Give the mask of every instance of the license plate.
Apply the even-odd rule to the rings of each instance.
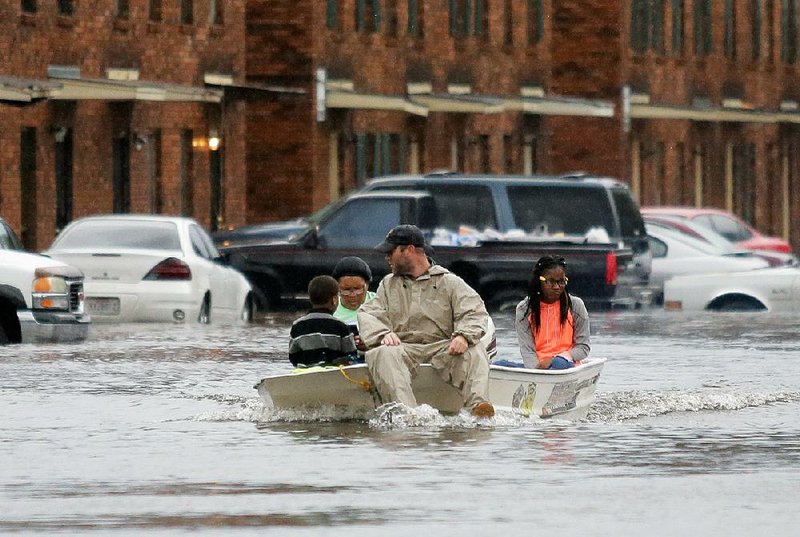
[[[87,297],[85,301],[85,306],[86,310],[89,314],[106,315],[119,315],[120,311],[120,302],[119,298],[113,297]]]

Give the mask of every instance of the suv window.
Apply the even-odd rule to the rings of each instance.
[[[707,222],[703,221],[703,225],[707,225],[729,240],[733,242],[748,240],[752,237],[752,233],[744,227],[738,222],[731,218],[720,215],[709,215]],[[696,221],[703,217],[696,217]]]
[[[464,225],[472,227],[482,231],[487,228],[497,229],[497,222],[492,194],[489,187],[478,185],[429,183],[420,182],[411,184],[391,185],[380,185],[371,190],[412,190],[428,192],[433,197],[437,210],[439,225],[450,230],[458,230],[459,226]]]
[[[639,210],[627,190],[619,189],[614,189],[612,192],[612,197],[617,208],[620,222],[620,230],[622,238],[639,237],[646,235],[644,223]]]
[[[350,248],[363,247],[364,244],[377,245],[384,239],[389,230],[400,223],[401,211],[401,200],[386,200],[366,199],[364,200],[354,200],[344,205],[331,219],[324,223],[320,232],[320,237],[327,248]]]
[[[593,227],[603,227],[611,238],[616,236],[616,227],[608,196],[604,188],[582,188],[566,186],[546,185],[548,186],[508,186],[508,195],[515,225],[528,233],[558,235],[584,235]]]

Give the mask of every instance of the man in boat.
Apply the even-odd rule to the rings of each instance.
[[[295,366],[334,365],[345,365],[357,362],[358,358],[354,338],[348,326],[332,315],[338,306],[339,298],[338,282],[329,275],[314,277],[308,285],[308,292],[312,307],[309,313],[294,321],[290,333],[289,356],[291,363]]]
[[[414,225],[401,225],[392,229],[376,250],[385,254],[392,272],[380,282],[375,299],[362,305],[358,312],[358,323],[361,337],[367,347],[366,360],[375,385],[384,402],[396,401],[411,407],[418,406],[411,385],[412,374],[420,363],[430,363],[444,381],[456,387],[463,397],[464,405],[477,417],[493,417],[494,409],[488,398],[489,357],[481,340],[488,324],[488,315],[481,297],[459,277],[431,261],[428,256],[432,251],[420,230]]]

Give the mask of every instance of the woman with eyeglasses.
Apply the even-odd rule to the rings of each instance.
[[[360,257],[353,256],[341,258],[333,270],[333,278],[337,280],[339,288],[339,304],[333,315],[338,319],[346,323],[354,334],[357,348],[363,352],[366,348],[358,335],[357,320],[357,310],[364,303],[371,300],[375,297],[375,293],[368,290],[372,275],[369,265]]]
[[[590,329],[588,312],[583,301],[567,291],[566,261],[562,257],[544,256],[536,262],[528,288],[528,296],[517,305],[515,323],[521,355],[525,367],[531,369],[566,369],[572,367],[587,357],[590,350]]]

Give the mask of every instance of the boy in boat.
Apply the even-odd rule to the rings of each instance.
[[[482,339],[488,324],[488,315],[481,297],[460,278],[443,267],[433,264],[427,255],[431,252],[420,229],[412,225],[400,225],[390,231],[383,242],[375,248],[385,255],[392,272],[381,281],[375,299],[362,305],[358,311],[358,323],[362,338],[367,347],[366,361],[377,389],[384,402],[396,401],[411,407],[418,406],[411,385],[412,374],[420,363],[430,363],[442,379],[458,389],[462,396],[464,405],[475,417],[488,418],[494,416],[494,409],[488,398],[489,359]]]
[[[348,326],[332,315],[339,303],[337,281],[330,276],[324,275],[313,278],[308,286],[308,292],[312,307],[311,311],[295,321],[290,330],[289,359],[293,365],[305,367],[317,365],[346,365],[354,363],[358,360],[354,338]]]

